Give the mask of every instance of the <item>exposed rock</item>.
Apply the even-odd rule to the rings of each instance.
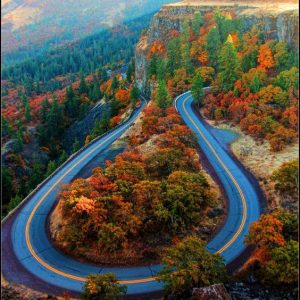
[[[180,31],[182,20],[187,18],[192,20],[195,11],[200,11],[203,13],[212,12],[218,7],[229,15],[235,15],[244,19],[245,26],[250,29],[254,24],[260,28],[265,34],[266,38],[273,39],[286,42],[290,45],[297,47],[299,38],[298,19],[298,5],[295,3],[274,3],[276,4],[261,2],[246,2],[237,4],[232,1],[220,2],[222,1],[207,1],[185,1],[173,4],[164,5],[158,13],[153,17],[148,31],[146,35],[142,36],[136,48],[135,59],[136,57],[136,78],[138,86],[146,93],[149,88],[147,85],[147,76],[146,72],[147,66],[147,56],[150,45],[157,39],[165,43],[168,39],[168,35],[171,30],[175,30]]]
[[[85,116],[82,120],[77,121],[69,127],[64,136],[63,143],[64,148],[70,153],[73,145],[76,139],[78,140],[81,146],[83,146],[85,141],[86,137],[93,128],[97,120],[100,120],[104,113],[110,113],[109,105],[105,103],[104,99],[100,100],[95,106],[88,111]]]
[[[194,288],[192,295],[192,299],[195,300],[230,300],[232,299],[230,295],[223,284],[215,284],[208,287],[200,288]]]
[[[11,284],[4,284],[6,285],[1,284],[1,299],[4,300],[12,300],[10,299],[19,300],[41,300],[50,299],[54,300],[58,299],[57,297],[41,293],[30,289],[25,287],[26,286]]]

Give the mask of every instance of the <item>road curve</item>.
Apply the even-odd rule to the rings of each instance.
[[[135,112],[128,121],[96,141],[74,156],[62,167],[34,193],[7,219],[3,223],[3,229],[8,219],[13,220],[12,224],[1,243],[12,243],[13,253],[9,253],[4,246],[2,256],[4,264],[8,255],[14,259],[37,278],[46,283],[70,291],[81,292],[86,276],[93,273],[103,273],[114,272],[121,283],[128,285],[128,295],[151,293],[162,289],[162,284],[155,281],[155,276],[162,267],[158,265],[135,267],[103,267],[80,262],[65,255],[53,247],[49,240],[46,228],[46,221],[62,184],[70,182],[86,164],[124,133],[137,117],[145,104],[144,101],[142,107]],[[258,219],[260,212],[259,200],[255,190],[243,172],[213,135],[196,116],[192,109],[192,98],[189,92],[176,98],[175,103],[176,108],[186,123],[197,136],[200,147],[216,172],[223,186],[228,198],[228,215],[223,227],[208,244],[208,251],[221,253],[227,263],[236,258],[245,248],[243,243],[245,235],[248,231],[250,223]],[[8,267],[3,268],[3,274],[8,280],[23,284],[22,278]]]

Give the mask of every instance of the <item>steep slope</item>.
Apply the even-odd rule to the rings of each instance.
[[[298,23],[298,5],[295,3],[285,3],[280,1],[275,4],[268,2],[261,3],[257,2],[242,1],[238,3],[231,1],[184,1],[173,4],[164,5],[158,13],[153,18],[148,32],[142,36],[136,49],[136,78],[140,87],[144,89],[146,82],[147,59],[146,54],[155,40],[166,40],[171,30],[180,31],[182,23],[181,21],[187,18],[192,19],[195,12],[200,11],[203,13],[212,12],[218,9],[227,12],[229,17],[236,16],[243,18],[246,28],[249,29],[255,24],[265,33],[266,38],[284,41],[291,46],[297,47],[299,38]]]

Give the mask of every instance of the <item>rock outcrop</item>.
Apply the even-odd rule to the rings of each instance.
[[[232,299],[230,295],[227,291],[223,284],[215,284],[208,287],[200,288],[194,288],[192,295],[192,300],[230,300]]]
[[[231,1],[185,1],[177,3],[164,5],[158,13],[153,16],[149,29],[146,34],[142,36],[136,48],[135,59],[136,57],[136,78],[138,86],[145,92],[147,87],[147,54],[150,46],[156,39],[165,42],[168,38],[168,33],[172,30],[180,31],[182,20],[186,18],[191,19],[196,11],[201,11],[202,13],[213,12],[217,7],[228,14],[233,14],[244,19],[245,26],[250,29],[254,24],[261,28],[267,38],[276,39],[280,41],[284,41],[291,46],[297,47],[299,38],[298,19],[298,5],[295,3],[288,3],[258,2],[242,1],[238,4]]]

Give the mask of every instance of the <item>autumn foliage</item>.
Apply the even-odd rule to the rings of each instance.
[[[204,209],[213,205],[215,197],[201,169],[195,147],[195,140],[191,131],[185,126],[174,108],[160,109],[153,102],[145,109],[139,134],[131,137],[128,150],[117,156],[114,162],[108,161],[105,168],[95,168],[91,177],[87,179],[77,179],[72,183],[64,188],[60,195],[60,202],[63,208],[62,212],[65,222],[57,241],[65,250],[76,254],[89,252],[89,258],[97,261],[110,260],[114,257],[120,260],[126,254],[125,260],[155,258],[159,256],[158,250],[161,246],[169,244],[178,234],[183,235],[196,229],[201,224]],[[143,151],[148,143],[152,143],[152,150]],[[157,239],[158,231],[161,238]]]

